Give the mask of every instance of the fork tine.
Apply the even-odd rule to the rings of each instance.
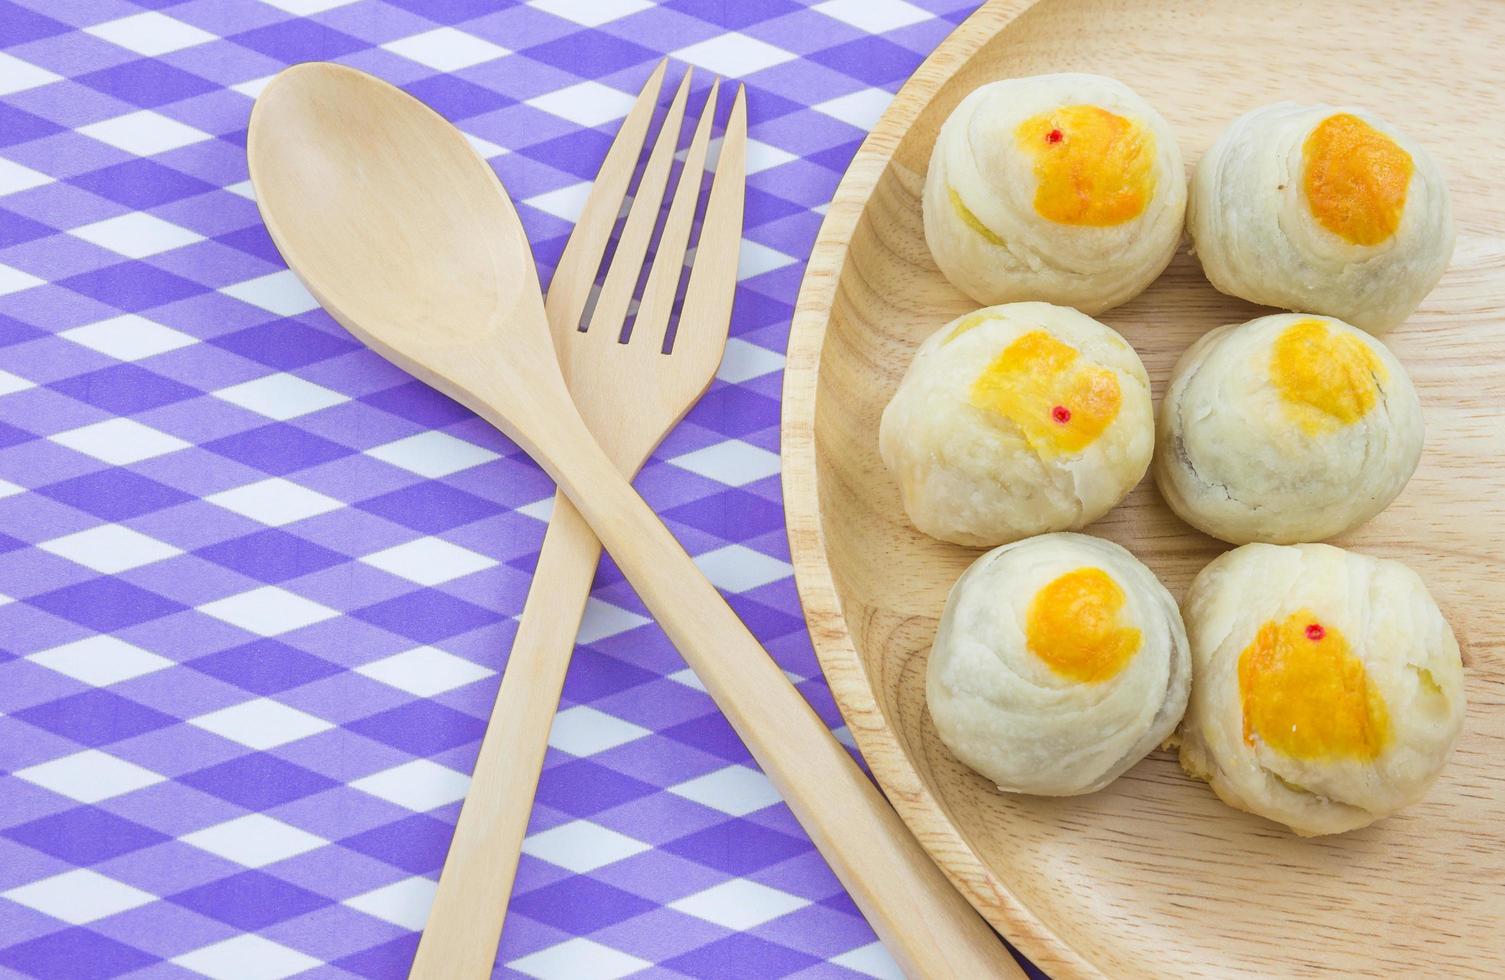
[[[589,297],[590,290],[642,149],[668,64],[665,58],[653,70],[615,137],[558,263],[546,299],[547,319],[555,333],[576,330]]]
[[[680,178],[640,302],[633,329],[634,336],[641,334],[643,342],[652,342],[662,351],[676,288],[679,282],[699,193],[717,99],[720,78],[713,80],[680,174]]]
[[[741,243],[745,189],[745,161],[747,138],[745,88],[739,86],[724,133],[719,158],[692,266],[686,294],[673,343],[677,354],[713,357],[712,365],[719,361],[727,339],[731,309],[736,288],[738,259]]]
[[[620,339],[627,313],[665,193],[672,161],[679,138],[693,69],[687,69],[665,117],[639,182],[638,187],[586,332],[596,335],[597,341]]]

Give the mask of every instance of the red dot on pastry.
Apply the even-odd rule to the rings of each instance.
[[[1061,130],[1057,128],[1050,130],[1046,136],[1047,142],[1052,144],[1059,143],[1063,138],[1063,134]]]
[[[1319,623],[1310,623],[1305,630],[1305,634],[1309,640],[1315,641],[1319,641],[1325,637],[1325,630]]]
[[[1052,408],[1051,415],[1053,420],[1063,425],[1071,420],[1071,413],[1069,409],[1061,405],[1057,405]]]

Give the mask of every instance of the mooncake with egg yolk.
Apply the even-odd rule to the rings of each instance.
[[[1167,265],[1180,242],[1187,196],[1185,174],[1177,141],[1167,122],[1130,88],[1109,77],[1072,73],[1007,79],[983,85],[964,98],[943,124],[932,152],[923,195],[924,234],[937,266],[953,285],[981,304],[1035,300],[1073,306],[1091,315],[1120,304],[1141,292]]]
[[[1194,527],[1233,544],[1310,542],[1332,537],[1375,516],[1397,497],[1416,468],[1423,446],[1423,421],[1418,396],[1403,366],[1378,339],[1331,317],[1281,313],[1209,331],[1187,350],[1174,368],[1159,413],[1154,475],[1160,491],[1173,510]]]
[[[1423,146],[1378,117],[1362,109],[1281,103],[1257,109],[1234,120],[1197,164],[1191,187],[1186,224],[1207,279],[1220,291],[1263,305],[1333,316],[1374,334],[1384,333],[1406,320],[1435,286],[1449,263],[1455,240],[1450,196],[1439,164]]]
[[[1125,497],[1147,471],[1154,438],[1148,377],[1138,355],[1119,334],[1077,310],[1040,303],[1019,303],[983,309],[948,323],[923,342],[881,419],[878,443],[882,459],[896,480],[905,512],[918,530],[946,541],[977,547],[992,546],[1043,532],[1079,529],[1100,517]]]
[[[1208,782],[1219,797],[1232,806],[1282,823],[1304,837],[1360,829],[1421,799],[1442,771],[1462,728],[1465,711],[1462,662],[1454,635],[1420,578],[1405,565],[1319,544],[1283,545],[1249,544],[1225,553],[1202,570],[1192,584],[1182,608],[1191,648],[1194,683],[1180,735],[1180,761],[1187,772]]]
[[[1190,680],[1189,648],[1178,608],[1151,571],[1117,544],[1081,534],[1052,532],[997,548],[976,560],[951,590],[927,665],[927,705],[941,739],[959,759],[1004,791],[1049,796],[1077,795],[1102,789],[1171,735],[1185,708]]]

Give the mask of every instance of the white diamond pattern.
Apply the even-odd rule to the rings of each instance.
[[[204,613],[261,636],[274,636],[311,625],[338,615],[337,611],[276,586],[266,586],[247,592],[213,601],[198,607]]]
[[[652,621],[646,617],[592,597],[588,600],[576,641],[583,644],[590,644],[637,628]]]
[[[739,877],[670,903],[668,907],[731,929],[747,930],[811,904],[809,900]]]
[[[271,478],[209,495],[205,499],[212,503],[267,525],[282,526],[342,508],[344,504],[336,499],[280,477]]]
[[[74,342],[122,361],[135,361],[185,347],[197,343],[194,338],[175,329],[153,322],[135,314],[127,314],[63,331],[61,335]]]
[[[35,387],[34,383],[18,375],[0,369],[0,396],[11,394]]]
[[[215,35],[154,10],[121,18],[87,28],[87,32],[140,55],[156,56],[198,45],[215,39]]]
[[[780,471],[780,461],[777,454],[738,440],[728,440],[669,460],[676,466],[732,486],[740,486],[773,476]]]
[[[362,562],[418,584],[432,586],[453,580],[497,565],[496,560],[436,537],[425,537],[361,557]]]
[[[179,248],[203,240],[202,235],[143,212],[129,212],[122,215],[71,229],[70,234],[124,256],[138,259]]]
[[[149,156],[163,153],[210,139],[210,134],[151,110],[141,110],[126,115],[79,127],[78,132],[129,153],[141,156]]]
[[[437,883],[427,878],[411,877],[392,884],[346,899],[344,904],[366,914],[409,930],[420,930],[425,923],[437,889]]]
[[[83,639],[32,654],[28,659],[49,669],[97,687],[109,686],[169,667],[173,661],[108,634],[97,634]]]
[[[358,672],[390,686],[421,697],[433,697],[493,675],[494,671],[430,646],[422,646],[355,668]]]
[[[728,77],[741,78],[795,59],[795,54],[747,35],[731,32],[679,49],[672,53],[671,57]]]
[[[53,182],[53,178],[46,173],[29,168],[9,160],[0,159],[0,196],[5,196],[48,184]]]
[[[39,543],[39,548],[105,574],[115,574],[169,558],[182,553],[181,549],[121,525],[106,524]]]
[[[308,713],[268,698],[261,698],[231,706],[190,719],[191,724],[254,749],[263,751],[318,734],[333,727],[331,723]]]
[[[586,81],[529,99],[527,104],[581,125],[593,127],[621,118],[630,110],[635,100],[632,96],[594,81]]]
[[[188,442],[129,418],[113,418],[49,436],[53,441],[112,465],[127,465],[187,448]]]
[[[82,803],[96,803],[162,782],[167,777],[97,749],[88,749],[80,752],[16,771],[17,777]]]
[[[746,767],[733,765],[671,787],[670,792],[733,816],[741,817],[776,804],[782,799],[765,774]]]
[[[7,95],[50,84],[61,79],[59,75],[9,54],[0,52],[0,95]]]
[[[770,557],[741,545],[733,544],[702,554],[695,558],[696,566],[719,588],[736,593],[745,592],[791,576],[794,571],[789,563]]]
[[[76,869],[0,893],[0,897],[28,907],[72,925],[80,925],[108,917],[151,902],[157,896],[89,869]]]
[[[284,421],[337,405],[349,400],[347,396],[289,373],[284,372],[266,376],[217,390],[212,394],[226,401],[275,420]]]
[[[875,942],[832,958],[832,962],[858,973],[881,980],[905,980],[903,972],[881,943]]]
[[[227,286],[220,290],[225,294],[280,316],[292,316],[318,309],[318,303],[290,270],[285,270]]]
[[[588,706],[580,705],[565,710],[556,715],[548,741],[550,745],[576,756],[592,755],[651,734],[648,729],[604,713]]]
[[[430,478],[444,477],[499,458],[496,453],[439,431],[429,431],[367,450],[368,455],[422,476]]]
[[[904,0],[825,0],[812,7],[817,11],[871,34],[876,34],[908,27],[926,20],[930,16],[925,11]]]
[[[0,263],[0,296],[6,295],[28,289],[41,284],[43,280],[22,270]]]
[[[866,130],[874,126],[893,98],[891,93],[878,89],[869,88],[817,104],[814,109],[859,129]]]
[[[651,849],[650,845],[587,820],[576,820],[532,835],[524,839],[522,852],[579,874],[584,874]]]
[[[569,978],[590,978],[594,980],[618,980],[652,966],[651,962],[589,939],[575,938],[514,960],[506,965],[512,969],[539,980],[565,980]]]
[[[351,781],[350,786],[415,812],[423,812],[456,802],[464,798],[470,780],[468,775],[445,767],[426,759],[419,759]]]
[[[501,57],[509,53],[505,48],[451,27],[444,27],[420,34],[413,35],[381,45],[387,50],[435,69],[449,72],[472,67]]]
[[[615,21],[644,10],[650,9],[653,5],[649,0],[529,0],[529,5],[561,18],[586,27],[596,27]]]
[[[181,839],[188,844],[246,867],[259,868],[311,851],[327,844],[325,839],[263,814],[252,813],[184,835]]]
[[[172,963],[215,980],[281,980],[321,965],[321,960],[253,933],[242,933],[232,938],[208,945],[172,958]]]

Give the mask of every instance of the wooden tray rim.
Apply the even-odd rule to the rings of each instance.
[[[1032,962],[1058,977],[1100,978],[1103,972],[1047,926],[982,860],[954,826],[883,719],[864,664],[853,643],[829,565],[819,503],[814,424],[819,372],[825,337],[851,241],[867,203],[904,135],[937,92],[983,45],[1039,0],[989,0],[958,26],[905,82],[855,155],[835,193],[808,262],[796,304],[786,358],[781,409],[782,491],[795,580],[816,655],[839,708],[866,762],[887,797],[925,849],[974,907]]]

